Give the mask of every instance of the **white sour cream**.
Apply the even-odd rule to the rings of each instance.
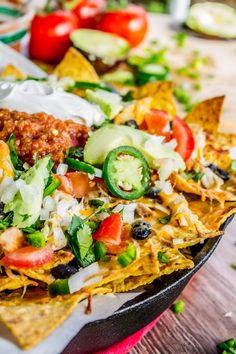
[[[35,80],[28,80],[21,83],[11,83],[12,89],[7,96],[0,100],[0,107],[11,110],[15,110],[32,114],[42,112],[53,115],[54,117],[63,121],[66,120],[73,120],[74,122],[84,124],[89,127],[94,124],[97,125],[101,125],[105,119],[105,115],[99,106],[90,103],[80,97],[62,90],[53,88],[46,83],[34,81]]]

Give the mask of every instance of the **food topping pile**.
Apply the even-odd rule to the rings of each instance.
[[[200,250],[206,240],[223,234],[222,227],[226,220],[236,212],[235,163],[232,152],[236,142],[236,136],[219,133],[218,127],[225,97],[217,97],[198,104],[182,118],[178,115],[171,81],[161,81],[160,72],[151,81],[148,64],[136,66],[136,73],[141,74],[139,84],[107,81],[99,77],[89,62],[75,48],[71,48],[51,76],[36,83],[43,89],[47,85],[54,88],[47,96],[48,103],[55,90],[63,90],[61,84],[66,82],[67,98],[80,96],[80,102],[72,109],[80,111],[81,106],[87,107],[83,114],[83,122],[69,113],[66,119],[60,119],[47,112],[40,112],[35,106],[35,112],[27,113],[19,109],[12,110],[7,99],[2,101],[0,112],[0,317],[17,339],[22,348],[28,349],[37,344],[68,317],[79,301],[97,294],[124,292],[143,287],[166,275],[181,270],[187,270],[194,266],[194,250],[190,247],[198,244]],[[13,73],[17,73],[15,84],[37,81],[19,72],[18,68],[9,67],[3,71],[13,78]],[[86,115],[97,110],[103,119],[86,124]],[[74,40],[85,45],[78,33]],[[111,72],[113,76],[120,74],[119,70]],[[83,80],[78,79],[82,69]]]

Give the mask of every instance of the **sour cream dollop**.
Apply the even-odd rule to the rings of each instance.
[[[83,124],[89,127],[92,125],[101,125],[105,119],[105,115],[99,106],[90,103],[80,97],[70,93],[68,93],[59,88],[60,89],[53,88],[46,83],[34,81],[35,80],[27,80],[22,83],[11,83],[12,89],[7,96],[0,100],[0,107],[3,108],[25,112],[32,114],[42,112],[53,115],[54,117],[63,121],[66,120],[73,120],[74,122]]]

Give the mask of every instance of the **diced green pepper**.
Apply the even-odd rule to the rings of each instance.
[[[107,251],[105,244],[103,242],[97,241],[94,246],[94,252],[96,260],[100,260],[101,259],[106,255]]]
[[[35,233],[30,233],[27,235],[27,239],[30,245],[34,247],[44,247],[46,242],[45,243],[45,239],[42,233],[43,232],[37,231],[33,232]]]
[[[182,313],[182,312],[184,309],[184,302],[183,300],[179,300],[171,307],[172,311],[176,314],[178,314]]]
[[[58,279],[56,280],[50,284],[48,288],[50,296],[53,297],[57,296],[58,295],[65,295],[70,294],[69,286],[68,281],[68,279]]]

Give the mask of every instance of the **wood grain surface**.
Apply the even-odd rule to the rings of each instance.
[[[173,314],[171,310],[167,310],[157,324],[130,352],[130,354],[147,354],[151,353],[162,354],[212,354],[217,353],[216,344],[231,337],[236,338],[236,271],[230,267],[230,263],[236,263],[236,220],[234,220],[227,230],[220,244],[210,259],[206,264],[193,278],[180,297],[185,303],[185,308],[182,314],[178,315]],[[228,312],[232,312],[232,317],[224,317]]]

